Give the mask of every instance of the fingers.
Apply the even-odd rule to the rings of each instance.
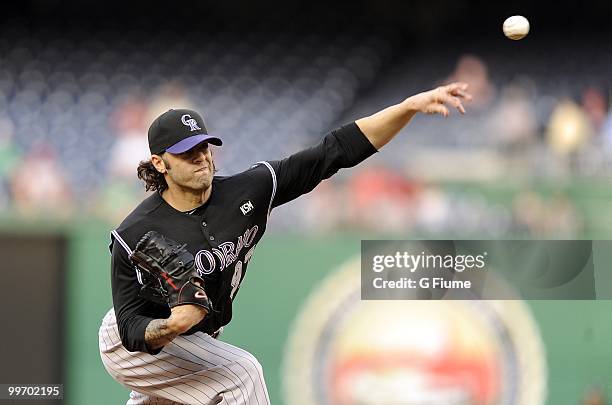
[[[472,101],[472,96],[467,90],[469,86],[467,83],[461,82],[455,82],[457,83],[452,83],[444,87],[447,93],[453,96],[459,97],[468,101]]]
[[[462,100],[470,101],[473,97],[467,91],[468,83],[457,82],[446,86],[440,87],[436,93],[436,102],[441,103],[447,104],[453,107],[458,110],[461,114],[465,114],[466,112],[465,108],[462,103]]]
[[[457,109],[461,114],[465,114],[465,109],[461,102],[460,98],[446,94],[442,97],[441,103],[447,104]]]
[[[444,87],[449,93],[454,93],[462,91],[464,92],[468,89],[468,84],[464,82],[455,82],[442,87]]]
[[[426,112],[426,113],[431,114],[439,114],[445,117],[449,117],[450,113],[448,109],[444,104],[440,103],[435,103],[430,105]]]
[[[452,87],[450,90],[450,94],[454,96],[456,96],[464,100],[468,101],[472,101],[472,94],[467,91],[468,85],[467,83],[456,83],[457,85]]]
[[[469,84],[461,82],[456,82],[445,86],[441,86],[427,92],[421,93],[410,98],[412,102],[412,107],[416,110],[428,114],[439,114],[447,118],[450,114],[448,107],[453,107],[462,114],[466,114],[466,110],[462,103],[465,101],[471,101],[472,96],[467,90]]]
[[[452,105],[462,114],[464,114],[467,112],[466,111],[460,99],[457,97],[449,96],[451,104]]]

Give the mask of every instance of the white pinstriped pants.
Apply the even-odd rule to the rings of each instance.
[[[115,380],[132,390],[127,405],[144,404],[174,404],[269,405],[269,398],[261,366],[255,357],[246,351],[230,344],[214,339],[205,333],[199,332],[189,336],[178,336],[157,355],[140,352],[129,352],[122,344],[119,336],[114,309],[110,309],[103,320],[99,332],[99,345],[101,358],[106,369]]]

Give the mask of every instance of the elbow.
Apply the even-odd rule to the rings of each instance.
[[[144,332],[141,337],[138,332],[139,328],[135,319],[131,317],[123,318],[119,317],[117,320],[117,325],[119,337],[124,348],[130,352],[134,352],[143,351],[144,347]]]

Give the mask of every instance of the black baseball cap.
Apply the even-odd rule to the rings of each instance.
[[[223,145],[221,139],[208,134],[201,115],[195,111],[187,109],[170,109],[155,119],[149,128],[148,133],[148,141],[151,154],[160,154],[164,152],[168,152],[174,154],[179,154],[187,151],[204,141],[217,146]]]

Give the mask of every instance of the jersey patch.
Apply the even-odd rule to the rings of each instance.
[[[252,215],[254,208],[254,206],[251,200],[245,200],[240,203],[240,210],[244,216],[248,216]]]

